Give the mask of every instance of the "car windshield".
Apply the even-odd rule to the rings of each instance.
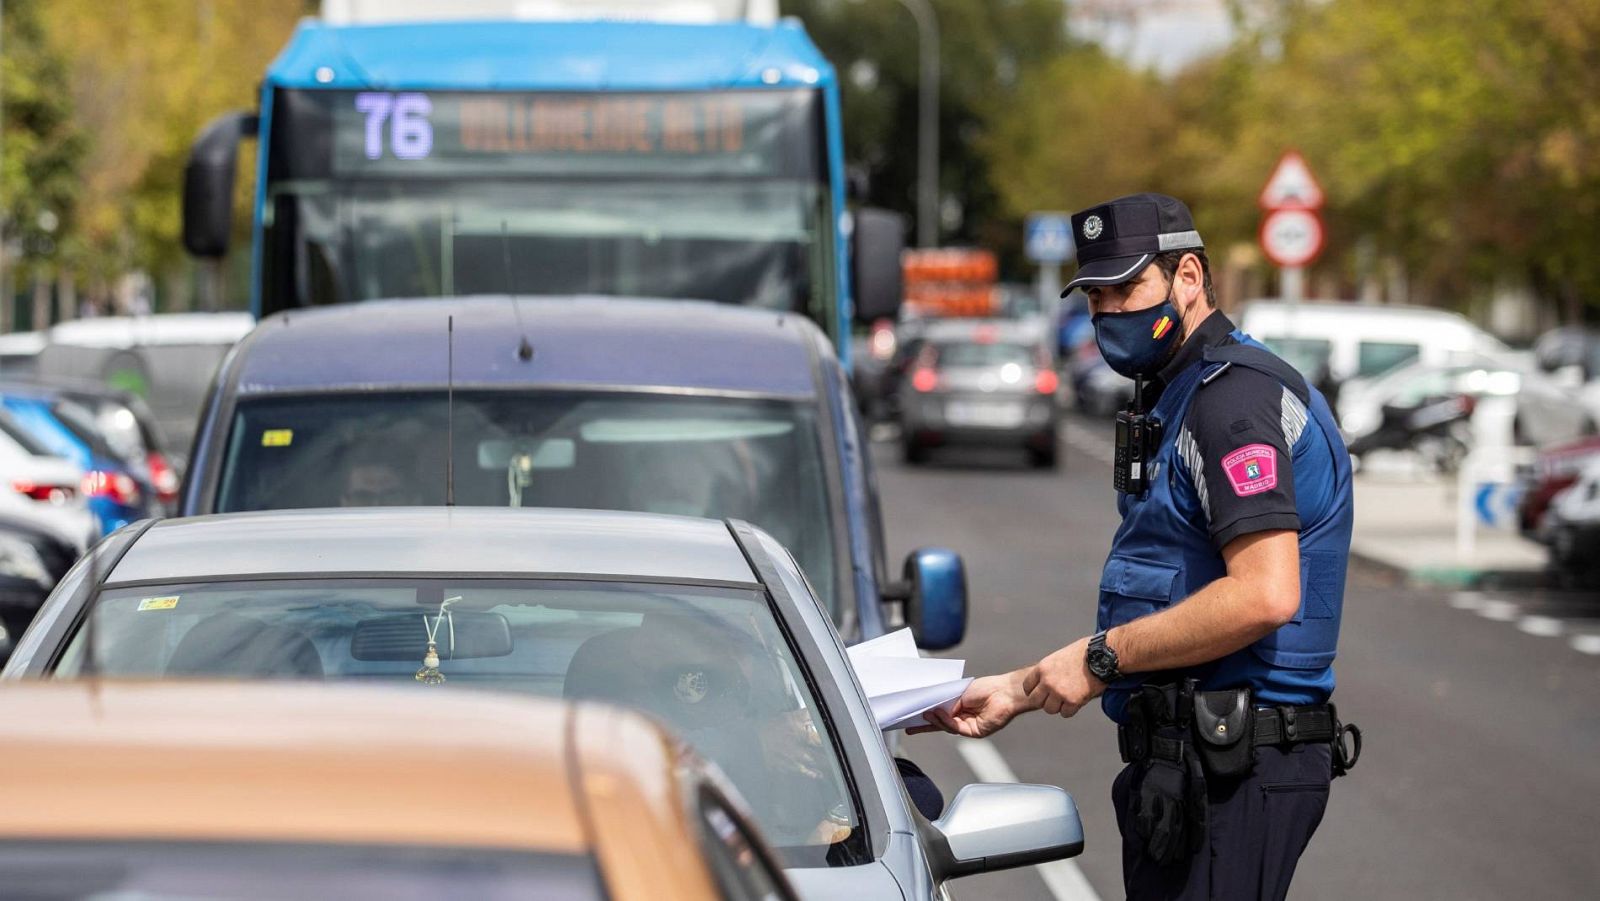
[[[379,897],[401,901],[462,897],[491,900],[537,898],[553,901],[598,901],[605,897],[593,860],[587,855],[449,848],[148,841],[102,842],[11,841],[0,844],[0,881],[8,897],[46,899],[139,899],[145,901],[216,899],[344,898]]]
[[[1023,345],[994,342],[948,342],[936,344],[938,365],[942,367],[995,367],[1011,363],[1028,368],[1037,362],[1037,353],[1032,349]]]
[[[830,611],[838,613],[839,578],[821,446],[812,407],[791,401],[586,392],[456,391],[452,427],[445,391],[305,396],[246,400],[239,405],[221,475],[216,512],[343,506],[443,505],[447,455],[453,440],[454,502],[459,505],[587,508],[745,519],[770,532],[792,552]]]
[[[99,597],[90,628],[75,633],[55,672],[68,677],[82,672],[86,635],[94,634],[96,672],[111,676],[334,679],[400,683],[421,691],[483,688],[625,705],[655,716],[721,768],[748,803],[767,837],[795,867],[860,861],[865,840],[828,723],[763,594],[754,589],[596,581],[456,579],[369,580],[324,578],[289,582],[225,582],[108,589]]]
[[[1332,349],[1332,342],[1326,339],[1281,337],[1261,337],[1268,348],[1287,362],[1308,379],[1319,379],[1325,374],[1329,365]]]

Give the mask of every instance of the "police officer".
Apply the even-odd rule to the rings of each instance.
[[[1118,728],[1119,751],[1127,765],[1113,784],[1113,795],[1122,837],[1125,887],[1129,898],[1283,898],[1301,853],[1322,819],[1332,776],[1343,772],[1359,753],[1359,730],[1341,725],[1329,701],[1352,524],[1351,474],[1347,452],[1324,397],[1287,364],[1241,332],[1217,309],[1206,250],[1184,204],[1169,196],[1139,193],[1084,210],[1071,217],[1081,267],[1066,289],[1083,288],[1091,304],[1097,343],[1110,367],[1136,381],[1136,404],[1118,417],[1115,483],[1122,520],[1101,576],[1097,631],[1013,673],[976,679],[953,710],[928,715],[936,727],[971,737],[987,736],[1028,710],[1071,717],[1096,697]]]

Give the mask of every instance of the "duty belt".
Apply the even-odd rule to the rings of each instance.
[[[1336,736],[1336,715],[1329,704],[1300,706],[1255,706],[1252,744],[1256,746],[1331,742]],[[1119,752],[1124,763],[1130,763],[1150,757],[1176,760],[1181,752],[1181,741],[1162,737],[1129,725],[1118,725]]]

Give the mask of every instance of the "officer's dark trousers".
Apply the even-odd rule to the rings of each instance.
[[[1215,899],[1219,901],[1248,901],[1252,899],[1284,899],[1299,858],[1322,819],[1328,798],[1331,773],[1331,748],[1325,744],[1301,744],[1286,751],[1275,747],[1257,747],[1254,772],[1237,780],[1207,779],[1209,802],[1207,844],[1191,858],[1163,868],[1148,858],[1134,829],[1130,780],[1136,763],[1124,768],[1113,785],[1113,799],[1123,840],[1124,882],[1129,899]]]

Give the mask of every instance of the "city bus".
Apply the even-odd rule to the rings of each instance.
[[[709,21],[516,19],[517,4],[463,4],[441,22],[426,3],[365,4],[344,1],[338,15],[304,20],[264,76],[257,110],[224,114],[197,138],[185,173],[184,243],[192,255],[216,261],[229,252],[236,159],[241,141],[255,138],[256,177],[251,248],[250,310],[258,317],[294,308],[381,299],[492,294],[693,298],[798,312],[823,327],[848,365],[850,324],[893,315],[900,301],[901,217],[884,211],[848,208],[836,74],[797,20],[742,17]]]

